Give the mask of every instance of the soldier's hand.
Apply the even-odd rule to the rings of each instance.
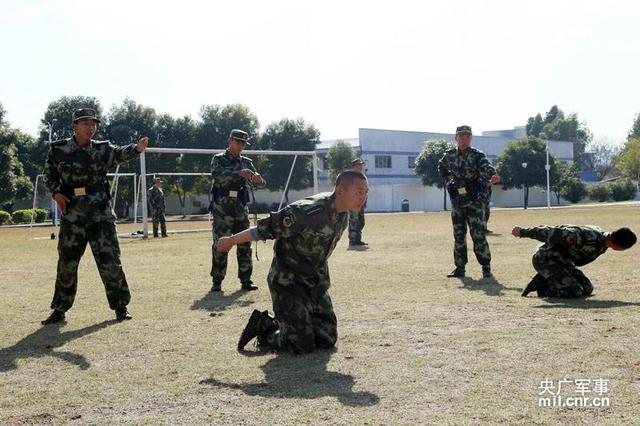
[[[136,146],[136,148],[139,152],[143,152],[147,147],[149,143],[149,138],[147,137],[144,137],[140,138]]]
[[[521,228],[518,226],[514,226],[511,232],[514,237],[520,237]]]
[[[57,192],[54,196],[54,198],[59,209],[64,216],[67,212],[67,205],[70,201],[71,200],[61,193]]]
[[[492,177],[491,175],[490,182],[493,186],[494,185],[500,182],[501,178],[499,175],[493,175]]]
[[[238,172],[238,173],[240,176],[248,180],[252,180],[251,179],[254,175],[254,173],[249,169],[243,169]]]
[[[254,173],[249,180],[254,184],[259,184],[262,182],[262,178],[260,174],[256,173]]]
[[[227,252],[232,248],[234,244],[233,245],[232,237],[220,237],[216,242],[216,243],[215,247],[217,252]]]

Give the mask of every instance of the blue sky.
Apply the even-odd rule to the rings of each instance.
[[[594,133],[596,140],[621,143],[640,109],[638,77],[640,47],[637,26],[640,16],[640,2],[612,0],[464,1],[286,1],[111,1],[107,2],[0,0],[0,32],[3,60],[0,69],[0,100],[12,125],[34,134],[49,102],[63,95],[95,95],[106,109],[127,97],[165,113],[197,117],[201,105],[243,102],[259,117],[262,126],[285,117],[302,117],[319,127],[323,139],[355,137],[359,127],[442,132],[450,132],[460,123],[472,124],[475,132],[523,125],[528,117],[557,103],[566,113],[576,112]]]

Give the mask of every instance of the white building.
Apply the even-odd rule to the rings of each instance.
[[[367,211],[402,211],[403,200],[408,200],[410,211],[437,211],[443,208],[443,190],[435,187],[425,187],[413,171],[414,161],[428,140],[444,139],[454,142],[454,134],[441,133],[390,130],[360,128],[358,138],[340,139],[352,146],[356,152],[365,162],[366,173],[369,179],[370,189]],[[495,164],[497,157],[509,143],[527,135],[524,126],[508,130],[485,131],[481,136],[474,136],[472,145],[485,153],[490,161]],[[493,205],[502,207],[523,206],[523,190],[513,189],[504,191],[501,187],[495,186],[492,198]],[[319,183],[322,191],[328,189],[328,173],[325,157],[329,149],[337,140],[327,140],[320,143],[316,149],[319,159],[321,173]],[[573,162],[573,142],[549,141],[549,151],[562,162]],[[529,188],[529,206],[546,206],[546,195],[540,188]]]

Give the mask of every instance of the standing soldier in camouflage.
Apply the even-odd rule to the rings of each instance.
[[[227,151],[214,156],[211,163],[211,171],[213,179],[212,188],[213,241],[212,250],[212,266],[210,274],[213,282],[211,291],[216,292],[221,291],[221,285],[226,275],[227,263],[227,253],[215,251],[216,242],[219,238],[237,233],[249,228],[248,205],[251,189],[249,185],[256,188],[265,186],[265,181],[257,172],[251,160],[240,154],[248,144],[248,132],[236,129],[230,132]],[[238,276],[241,282],[241,289],[249,291],[258,289],[251,280],[252,270],[252,257],[251,242],[246,242],[237,246]]]
[[[446,276],[451,277],[464,277],[467,260],[467,249],[466,242],[467,226],[469,227],[475,255],[482,268],[484,278],[491,278],[491,255],[488,243],[486,239],[485,218],[485,202],[482,197],[485,190],[484,186],[487,181],[493,184],[498,183],[500,179],[483,152],[471,147],[472,131],[470,126],[457,126],[455,139],[458,147],[446,151],[438,164],[438,170],[440,174],[447,182],[446,186],[450,196],[452,205],[452,218],[454,238],[454,259],[455,269]]]
[[[571,225],[549,226],[544,225],[530,228],[523,228],[516,225],[512,230],[512,235],[521,238],[531,238],[544,242],[534,253],[532,262],[537,273],[525,289],[521,296],[526,297],[530,292],[537,291],[539,297],[558,297],[569,298],[586,297],[592,294],[593,286],[590,281],[577,267],[591,263],[609,248],[618,251],[627,249],[633,246],[637,239],[635,234],[628,228],[624,227],[610,233],[595,226],[583,226]]]
[[[352,248],[367,246],[367,243],[362,241],[362,231],[365,225],[365,216],[366,200],[365,203],[359,211],[355,213],[349,213],[349,247]],[[352,161],[352,169],[364,174],[364,165],[365,163],[362,159],[358,158]]]
[[[88,242],[91,249],[104,285],[110,308],[114,310],[118,321],[131,319],[127,309],[130,298],[130,293],[122,267],[109,186],[107,179],[107,172],[116,165],[130,160],[146,149],[150,139],[143,137],[135,144],[116,146],[107,141],[92,141],[100,121],[93,109],[85,108],[74,111],[72,122],[74,133],[72,138],[51,143],[44,170],[45,183],[63,215],[60,223],[57,274],[53,299],[50,307],[54,310],[42,324],[58,323],[65,319],[65,312],[72,307],[77,289],[77,275],[78,265]]]
[[[289,351],[296,353],[308,353],[317,349],[333,347],[337,340],[337,321],[329,295],[330,279],[327,261],[348,224],[348,212],[358,212],[366,202],[368,189],[365,175],[349,169],[338,176],[334,193],[323,193],[294,202],[280,211],[258,221],[257,226],[230,237],[218,239],[218,251],[226,252],[234,245],[256,240],[275,239],[273,259],[268,279],[275,317],[271,317],[267,311],[254,310],[239,340],[238,350],[242,351],[248,342],[256,336],[259,348]]]
[[[163,237],[168,237],[166,225],[165,212],[165,200],[163,191],[161,187],[161,178],[154,178],[153,185],[148,191],[149,208],[151,209],[152,213],[153,235],[154,239],[158,237],[158,229],[160,224],[162,238]]]

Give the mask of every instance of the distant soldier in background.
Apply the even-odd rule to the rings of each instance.
[[[483,152],[471,147],[472,131],[470,126],[457,126],[455,139],[457,143],[457,148],[447,150],[438,163],[438,171],[447,183],[446,187],[451,199],[452,207],[452,218],[454,238],[454,259],[455,269],[446,276],[451,277],[464,277],[467,259],[466,233],[469,226],[475,255],[481,265],[484,278],[491,278],[491,255],[488,243],[486,239],[485,216],[485,202],[482,198],[485,188],[486,182],[493,184],[499,182],[500,177],[495,174],[495,170],[491,165]]]
[[[365,203],[358,212],[349,212],[349,247],[354,248],[366,246],[368,244],[362,241],[362,231],[365,225],[365,216],[366,200]],[[352,161],[352,169],[364,174],[364,165],[365,163],[362,159],[358,158]]]
[[[212,267],[210,273],[212,277],[212,292],[221,291],[221,284],[225,277],[227,266],[227,253],[216,251],[216,242],[219,238],[241,232],[249,227],[248,206],[251,188],[248,186],[261,187],[265,186],[265,181],[256,170],[251,159],[240,154],[249,145],[247,132],[235,129],[230,132],[228,140],[228,147],[225,152],[216,155],[212,158],[211,171],[213,177],[211,210],[213,217],[213,224]],[[238,264],[238,276],[241,282],[241,290],[257,290],[251,279],[253,269],[251,243],[247,242],[238,245],[236,252]]]
[[[163,191],[161,187],[161,178],[154,178],[153,185],[148,191],[148,200],[150,209],[152,213],[153,235],[154,239],[158,237],[158,229],[160,224],[162,237],[168,237],[165,216],[165,199]]]
[[[537,291],[539,297],[558,297],[569,298],[586,297],[592,294],[593,286],[590,281],[577,267],[591,263],[609,248],[618,251],[627,249],[633,246],[638,238],[629,228],[624,227],[609,233],[595,226],[562,225],[556,226],[541,225],[536,227],[526,228],[515,226],[512,230],[512,235],[521,238],[531,238],[544,242],[534,253],[532,262],[537,273],[522,293],[523,298],[527,296],[530,292]]]
[[[65,320],[65,312],[73,306],[77,288],[77,272],[80,259],[89,243],[105,288],[110,308],[114,310],[118,321],[132,319],[126,308],[130,300],[130,293],[120,260],[120,251],[115,224],[115,220],[107,174],[115,165],[131,160],[146,149],[150,139],[143,137],[135,144],[116,146],[107,141],[92,140],[100,121],[93,109],[83,108],[75,111],[72,116],[73,138],[51,142],[44,169],[45,183],[63,216],[60,222],[57,274],[53,299],[51,305],[52,313],[41,324],[53,324]]]

